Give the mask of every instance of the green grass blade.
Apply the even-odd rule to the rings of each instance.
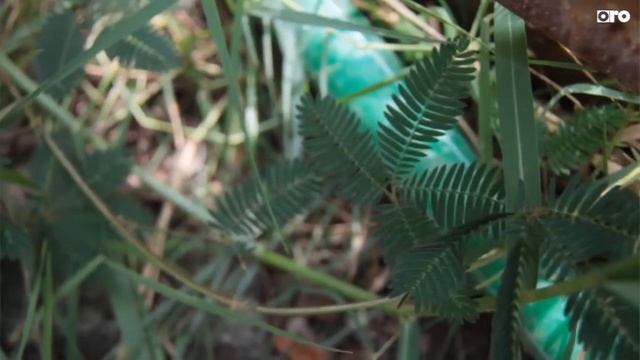
[[[133,172],[140,177],[143,182],[148,186],[166,199],[170,201],[179,208],[183,210],[184,212],[205,223],[212,223],[213,218],[208,210],[185,196],[169,186],[159,181],[153,177],[153,175],[146,170],[140,167],[134,167]]]
[[[564,69],[570,70],[581,71],[590,71],[590,69],[582,65],[574,63],[550,60],[529,58],[529,63],[532,65],[548,67]]]
[[[0,123],[6,118],[13,113],[20,110],[37,96],[41,93],[47,91],[76,70],[81,68],[93,58],[101,51],[112,46],[125,37],[146,25],[152,17],[165,10],[175,3],[175,0],[155,0],[140,9],[132,15],[126,17],[112,25],[99,36],[91,48],[87,49],[68,61],[65,66],[42,82],[39,87],[17,102],[16,102],[8,113],[0,115]]]
[[[84,136],[91,139],[94,144],[98,145],[99,148],[103,148],[106,146],[104,140],[88,131],[87,129],[81,126],[81,122],[76,119],[73,115],[49,95],[41,92],[36,98],[36,102],[51,115],[71,130]],[[0,69],[20,88],[24,91],[30,93],[35,92],[39,85],[23,72],[5,55],[0,52]],[[4,115],[9,116],[9,113],[0,114],[0,124]]]
[[[350,31],[373,34],[392,39],[409,42],[425,42],[424,38],[401,33],[397,31],[360,24],[342,20],[334,19],[308,13],[289,10],[281,10],[260,6],[247,11],[252,15],[259,17],[264,17],[305,25],[331,28],[332,29]]]
[[[420,352],[419,351],[420,329],[418,322],[414,319],[408,319],[410,320],[403,321],[401,325],[399,339],[397,355],[397,360],[415,360],[419,359]]]
[[[539,168],[540,164],[537,135],[538,131],[533,114],[533,99],[531,81],[528,66],[526,37],[524,21],[500,5],[496,3],[495,18],[496,68],[498,107],[500,122],[500,130],[508,210],[516,210],[519,196],[519,182],[524,183],[524,203],[529,206],[539,205],[541,200]]]
[[[491,70],[489,49],[486,47],[480,47],[479,53],[480,69],[478,77],[478,85],[479,91],[478,104],[479,112],[478,116],[479,126],[480,157],[483,162],[488,163],[493,159],[493,133],[491,125],[491,119],[495,98],[494,89],[491,82]],[[490,32],[491,30],[489,22],[482,20],[480,26],[480,32],[483,42],[488,43],[490,39]],[[481,3],[486,3],[486,0]]]
[[[177,290],[153,280],[145,277],[127,268],[120,264],[107,260],[106,263],[114,272],[118,273],[138,283],[142,284],[167,297],[205,312],[239,322],[249,326],[253,326],[274,334],[283,336],[295,341],[327,350],[335,352],[345,352],[338,349],[326,347],[303,338],[271,325],[251,315],[235,312],[217,304],[210,300],[194,296],[182,291]]]
[[[47,254],[46,243],[42,249],[40,259],[40,266],[35,277],[35,283],[29,297],[26,316],[23,325],[22,332],[15,359],[22,359],[25,347],[26,347],[35,317],[38,300],[40,296],[40,290],[45,268],[45,254]]]
[[[527,53],[525,25],[524,21],[496,2],[495,7],[495,53],[498,106],[507,208],[508,212],[524,208],[541,204],[540,163],[537,135],[538,130],[533,113],[533,98]],[[524,288],[535,287],[539,257],[539,242],[537,238],[523,236],[516,239],[509,239],[509,252],[498,295],[496,313],[493,320],[491,349],[493,359],[520,359],[520,348],[518,338],[520,318],[519,292]],[[507,226],[516,225],[512,220]]]
[[[140,311],[141,304],[136,289],[128,279],[121,277],[115,276],[107,282],[108,295],[118,324],[122,335],[120,340],[125,344],[127,353],[130,358],[141,359],[153,359],[152,343],[144,328],[144,323]]]
[[[383,88],[395,83],[408,75],[411,69],[410,67],[406,67],[401,70],[397,73],[386,78],[380,81],[349,94],[343,96],[337,99],[340,103],[348,103],[356,99]]]
[[[58,287],[55,295],[57,301],[69,295],[72,291],[76,290],[78,286],[92,274],[102,265],[104,261],[104,257],[102,255],[98,255],[83,266],[65,281]]]
[[[578,83],[562,87],[558,93],[551,98],[545,107],[544,111],[545,113],[558,103],[558,101],[564,96],[572,94],[582,94],[605,97],[616,100],[626,102],[637,105],[640,105],[640,95],[634,95],[611,89],[601,85],[586,83]]]
[[[476,38],[463,28],[453,21],[446,17],[442,15],[436,11],[422,5],[415,1],[411,0],[399,0],[403,3],[415,11],[426,15],[434,18],[442,23],[442,24],[450,26],[455,29],[458,33],[463,35],[467,37],[471,40],[478,40]]]
[[[19,171],[10,169],[2,168],[0,166],[0,184],[2,182],[16,185],[32,190],[36,190],[35,186],[31,180]]]
[[[8,54],[27,43],[26,39],[27,39],[37,32],[43,25],[45,20],[45,19],[41,17],[30,21],[17,29],[13,30],[10,37],[4,40],[0,47],[0,53]]]
[[[62,331],[65,335],[66,339],[66,355],[68,360],[79,360],[83,358],[78,346],[78,331],[78,299],[79,297],[77,292],[73,291],[67,298],[66,303],[65,325]]]
[[[36,280],[34,287],[29,297],[26,317],[24,322],[21,336],[20,341],[17,352],[16,359],[22,359],[24,350],[26,347],[29,338],[29,334],[33,325],[36,310],[37,300],[39,297],[42,277],[40,275]]]
[[[42,338],[41,349],[42,359],[48,360],[52,359],[53,351],[53,320],[55,305],[55,298],[53,286],[53,280],[51,260],[51,255],[48,255],[46,262],[46,268],[44,278],[44,283],[43,296],[44,306],[42,328]]]
[[[240,118],[243,132],[246,138],[249,139],[250,135],[244,120],[244,111],[242,97],[242,93],[238,81],[238,62],[233,60],[226,43],[225,33],[221,21],[220,15],[216,1],[210,0],[202,0],[202,5],[205,15],[209,31],[218,49],[218,53],[220,57],[225,77],[228,83],[229,99],[231,106]],[[244,141],[251,168],[256,176],[258,187],[263,198],[269,198],[264,184],[259,174],[259,170],[253,149],[250,141]],[[265,204],[276,233],[280,239],[286,250],[291,249],[282,232],[270,203]],[[242,1],[237,4],[235,16],[243,16],[243,4]]]

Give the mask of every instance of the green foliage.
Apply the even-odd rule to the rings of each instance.
[[[0,259],[15,259],[19,258],[29,239],[25,231],[21,229],[10,221],[10,220],[0,215]]]
[[[270,167],[262,176],[267,196],[263,197],[259,187],[258,181],[255,175],[247,179],[219,198],[216,203],[216,207],[212,214],[213,218],[211,225],[223,231],[232,238],[237,239],[252,240],[273,225],[266,205],[270,203],[276,220],[281,223],[300,213],[319,197],[322,189],[319,177],[311,171],[300,161],[286,162]]]
[[[459,38],[444,44],[438,49],[434,49],[431,56],[426,57],[411,70],[404,83],[399,89],[399,95],[394,95],[393,104],[387,107],[386,114],[389,124],[381,124],[380,139],[379,144],[384,162],[392,178],[402,178],[412,173],[416,164],[425,156],[430,144],[457,124],[456,116],[461,115],[465,104],[459,100],[467,96],[468,86],[473,77],[474,68],[472,52],[466,50],[468,43],[467,39]]]
[[[474,303],[465,293],[464,269],[459,240],[470,234],[476,233],[490,224],[509,215],[497,212],[488,216],[472,220],[444,231],[437,225],[435,220],[427,215],[425,205],[421,211],[412,206],[384,204],[378,207],[378,213],[373,220],[378,224],[374,236],[381,240],[385,258],[391,268],[393,278],[391,283],[392,295],[412,294],[417,310],[428,310],[456,322],[471,321],[478,315]]]
[[[547,275],[557,280],[561,280],[576,273],[578,268],[587,265],[589,260],[596,257],[611,259],[621,258],[634,252],[640,229],[640,203],[633,200],[636,195],[625,189],[615,187],[605,192],[608,186],[606,181],[593,181],[578,185],[575,177],[546,214],[539,219],[546,233],[542,263]]]
[[[66,10],[59,12],[53,12],[48,15],[39,37],[38,44],[39,49],[36,60],[36,64],[38,79],[41,81],[50,77],[63,69],[78,54],[82,51],[84,43],[84,38],[77,23],[75,15],[71,10]],[[77,68],[65,77],[59,80],[55,86],[48,90],[51,95],[57,98],[61,98],[72,90],[81,79],[83,75],[83,68]]]
[[[473,164],[468,166],[464,164],[454,164],[441,166],[426,170],[411,177],[398,187],[404,199],[423,209],[427,209],[440,227],[447,229],[451,229],[472,221],[484,218],[492,214],[503,213],[505,209],[504,194],[504,187],[499,169],[488,165]],[[496,231],[491,226],[489,230]]]
[[[570,296],[565,310],[571,320],[572,331],[577,332],[578,340],[583,343],[590,359],[606,359],[610,358],[621,359],[637,359],[640,355],[640,329],[638,320],[640,316],[640,308],[635,304],[630,304],[607,290],[596,288],[586,290]]]
[[[106,50],[107,54],[112,58],[116,58],[124,65],[133,68],[154,71],[166,71],[179,66],[179,58],[176,49],[170,40],[164,35],[154,30],[149,26],[145,26],[124,38]]]
[[[507,207],[509,211],[518,210],[523,206],[536,206],[541,204],[540,158],[538,139],[538,126],[534,118],[533,109],[534,102],[533,98],[529,67],[525,25],[524,20],[497,2],[494,7],[494,31],[496,83],[501,149]]]
[[[111,226],[86,198],[46,146],[40,146],[37,150],[28,166],[28,170],[38,191],[38,198],[35,199],[41,216],[35,232],[45,234],[43,239],[52,243],[51,249],[52,261],[56,273],[68,274],[73,272],[98,254],[110,252],[109,241],[118,238]],[[90,154],[74,155],[79,153],[70,136],[65,133],[57,133],[55,138],[86,181],[115,213],[137,224],[148,224],[151,220],[146,210],[132,198],[117,194],[116,190],[122,183],[130,172],[131,160],[125,149],[120,146],[101,151],[96,151]]]
[[[545,148],[549,169],[556,174],[567,174],[585,164],[595,152],[605,151],[611,146],[612,136],[628,123],[628,115],[622,110],[613,106],[604,106],[585,109],[576,114],[574,118],[561,124],[558,130],[546,139]]]
[[[504,172],[519,188],[507,198],[503,169],[487,164],[457,164],[445,165],[417,172],[415,166],[436,138],[455,125],[455,118],[462,110],[466,87],[472,76],[472,56],[463,40],[454,40],[444,44],[414,68],[386,113],[390,124],[382,126],[378,144],[371,134],[362,131],[361,121],[343,105],[328,97],[317,99],[306,95],[299,106],[300,130],[309,167],[282,178],[291,181],[306,174],[315,176],[314,189],[323,181],[337,190],[339,194],[359,204],[375,205],[375,237],[382,247],[384,258],[391,268],[390,296],[410,295],[417,311],[424,310],[456,322],[471,321],[477,316],[478,306],[470,296],[474,291],[464,269],[490,248],[497,246],[507,248],[507,261],[498,292],[491,355],[497,359],[513,359],[522,356],[518,338],[520,322],[520,293],[536,287],[539,266],[552,281],[563,281],[590,271],[602,261],[615,261],[634,253],[640,225],[639,201],[626,190],[608,187],[608,179],[580,183],[575,177],[557,199],[541,204],[540,189],[534,189],[535,181],[525,181],[528,173],[538,176],[538,161],[528,164],[526,159],[537,159],[538,153],[534,147],[521,148],[503,147],[503,151],[527,151],[512,158],[519,167]],[[279,223],[302,211],[310,199],[287,201],[270,197],[262,201],[255,181],[250,179],[221,198],[215,213],[215,226],[233,235],[255,237],[271,226],[264,203],[271,203],[275,209],[289,204],[286,210],[277,210]],[[612,338],[610,332],[614,325],[597,330],[581,331],[581,326],[599,327],[598,318],[592,315],[595,308],[571,305],[566,308],[579,332],[578,339],[597,354],[628,354],[631,348]],[[526,110],[511,108],[520,121],[530,120]],[[267,188],[287,189],[287,185],[275,185],[267,174]],[[522,89],[521,85],[508,91],[515,100]],[[527,136],[526,131],[516,126],[512,131],[518,136]],[[596,340],[593,331],[602,331],[600,336],[609,340]],[[537,258],[541,245],[543,250],[542,262]],[[607,319],[607,324],[620,324],[614,320]],[[635,328],[623,330],[632,334]],[[613,300],[618,295],[607,294]]]
[[[546,233],[546,238],[543,244],[542,266],[547,276],[555,281],[561,281],[588,271],[594,259],[612,261],[622,259],[634,253],[640,231],[640,202],[634,199],[635,195],[628,190],[615,187],[607,191],[608,183],[602,180],[589,182],[579,185],[575,177],[553,205],[547,215],[543,215],[540,219]],[[577,333],[577,340],[584,344],[590,358],[637,358],[640,354],[638,319],[640,315],[637,304],[629,303],[623,295],[600,288],[595,288],[582,291],[569,297],[565,310],[571,321],[571,329]]]
[[[419,245],[425,244],[439,237],[441,232],[437,225],[426,215],[425,210],[421,211],[411,206],[402,206],[398,207],[390,204],[384,204],[377,207],[377,213],[373,220],[378,225],[373,236],[380,240],[386,261],[392,265],[403,255],[406,250]]]
[[[409,293],[413,294],[416,309],[421,310],[426,309],[443,304],[459,291],[463,287],[464,271],[454,244],[438,242],[412,248],[412,250],[403,254],[402,261],[397,261],[394,267],[393,279],[391,285],[392,290],[391,296]]]
[[[121,19],[104,30],[96,39],[93,45],[88,49],[71,54],[67,62],[59,69],[49,76],[36,87],[29,89],[29,93],[11,106],[8,111],[3,112],[0,116],[0,122],[6,118],[9,118],[31,102],[41,93],[49,91],[59,85],[61,81],[82,68],[98,54],[102,51],[110,47],[142,27],[154,16],[172,6],[175,0],[156,0],[147,4],[133,13],[125,16]],[[53,44],[57,44],[57,38],[53,38]]]
[[[521,358],[521,354],[518,339],[518,334],[520,323],[520,310],[519,295],[522,290],[523,284],[524,245],[525,239],[522,237],[517,239],[508,254],[504,271],[501,280],[501,284],[497,298],[496,312],[493,317],[491,347],[492,359],[501,359],[508,360]]]
[[[325,178],[331,178],[338,188],[340,193],[353,200],[364,204],[376,202],[385,190],[385,174],[381,160],[377,150],[371,140],[371,135],[360,130],[360,121],[347,107],[328,97],[321,100],[315,100],[309,96],[304,96],[299,107],[301,126],[301,133],[304,137],[304,147],[315,170]]]

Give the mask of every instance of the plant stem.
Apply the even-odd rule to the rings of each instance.
[[[97,136],[93,135],[88,131],[82,127],[80,122],[70,113],[58,104],[55,100],[45,93],[40,93],[35,99],[37,103],[63,124],[74,132],[77,132],[88,138],[100,148],[104,148],[106,144],[104,140]],[[39,87],[36,83],[22,72],[5,54],[0,53],[0,68],[24,91],[28,93],[34,92]]]
[[[254,252],[254,256],[264,263],[288,272],[292,274],[326,287],[336,291],[349,298],[359,301],[368,301],[376,299],[376,295],[372,293],[323,273],[310,269],[303,265],[297,263],[288,258],[277,253],[265,249],[259,248]]]
[[[302,308],[277,308],[253,305],[248,302],[228,297],[196,282],[184,271],[153,254],[141,244],[129,230],[121,224],[117,218],[85,182],[51,137],[45,132],[45,139],[56,157],[67,171],[76,184],[123,238],[132,245],[157,267],[188,287],[207,297],[238,310],[253,311],[264,314],[287,316],[311,315],[333,313],[379,307],[389,313],[404,316],[429,316],[434,314],[430,312],[415,313],[413,306],[407,305],[397,308],[391,305],[398,302],[396,298],[380,298],[369,292],[330,276],[310,269],[276,253],[265,250],[256,250],[255,255],[262,262],[292,273],[306,280],[312,281],[341,293],[349,298],[362,301],[356,303]],[[640,257],[634,257],[608,265],[568,281],[544,288],[522,292],[521,299],[522,303],[529,303],[575,292],[600,285],[610,278],[633,271],[637,272],[640,265]],[[479,311],[489,311],[495,309],[495,297],[483,297],[475,300]]]

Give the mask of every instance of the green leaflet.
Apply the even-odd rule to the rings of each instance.
[[[608,291],[603,289],[590,289],[570,296],[566,306],[565,313],[570,317],[572,330],[577,333],[578,342],[583,343],[589,357],[593,359],[637,359],[640,355],[640,327],[638,321],[640,317],[640,309],[636,306],[632,305]]]
[[[40,94],[49,90],[75,71],[81,68],[101,51],[108,48],[123,38],[134,32],[146,24],[152,17],[165,10],[174,4],[175,0],[154,0],[134,13],[124,18],[111,26],[98,37],[92,47],[77,54],[72,58],[60,69],[50,76],[43,80],[39,86],[17,102],[6,112],[0,118],[0,123],[6,118],[11,116],[35,99]]]
[[[627,124],[628,118],[624,111],[612,106],[605,107],[596,107],[583,110],[576,114],[574,118],[561,124],[557,132],[549,135],[545,143],[545,152],[550,170],[557,174],[568,174],[586,163],[594,153],[601,151],[606,153],[607,149],[611,146],[611,137]]]
[[[393,266],[400,257],[409,249],[422,244],[425,244],[439,237],[441,232],[437,225],[427,216],[424,210],[421,211],[414,207],[410,206],[403,206],[397,207],[394,205],[387,204],[376,207],[376,214],[373,220],[377,225],[374,233],[374,237],[380,240],[386,262]]]
[[[395,296],[407,293],[412,293],[417,311],[429,309],[444,304],[462,289],[464,271],[458,254],[453,244],[440,242],[413,248],[403,254],[402,261],[396,263],[392,271],[393,277],[391,284],[392,291],[390,296]]]
[[[59,13],[54,11],[49,14],[46,19],[39,36],[38,43],[38,51],[36,59],[36,65],[38,80],[41,81],[50,77],[64,69],[70,62],[74,58],[82,52],[85,39],[78,26],[75,15],[71,10],[65,10]],[[82,68],[78,67],[59,80],[56,85],[51,88],[49,92],[54,98],[59,99],[71,91],[81,79],[84,73]]]
[[[304,149],[310,156],[310,161],[313,167],[318,173],[337,187],[339,192],[352,200],[360,203],[369,204],[377,201],[385,190],[385,175],[384,168],[376,147],[372,143],[370,134],[360,131],[360,120],[344,104],[338,104],[334,99],[327,97],[318,101],[308,95],[302,98],[299,108],[299,115],[301,123],[301,133],[304,138]]]
[[[438,225],[445,229],[451,229],[471,221],[481,219],[492,214],[503,213],[506,207],[504,196],[504,188],[501,174],[498,168],[481,164],[455,164],[436,167],[415,175],[398,186],[404,200],[414,204],[421,209],[427,209]]]
[[[179,65],[179,59],[177,51],[172,42],[163,34],[154,30],[149,26],[145,26],[122,39],[112,46],[106,49],[106,53],[112,58],[116,58],[124,65],[134,68],[160,72],[169,70]]]
[[[231,52],[227,46],[225,32],[222,23],[219,10],[216,2],[203,0],[202,5],[208,27],[209,32],[216,44],[224,72],[225,77],[228,83],[229,99],[232,109],[238,114],[243,133],[247,139],[251,139],[244,117],[244,111],[242,93],[239,84],[238,72],[242,65],[239,60],[239,43],[241,27],[241,20],[244,13],[244,1],[238,2],[234,9],[234,22],[231,39]],[[257,174],[256,183],[263,199],[268,197],[266,187],[259,175],[258,167],[254,152],[256,152],[250,141],[246,141],[245,145],[252,171]],[[289,245],[283,234],[270,202],[266,202],[265,205],[271,221],[271,225],[275,227],[276,234],[287,250]]]
[[[402,179],[414,172],[415,165],[425,157],[431,143],[435,141],[448,130],[456,126],[457,122],[456,117],[462,114],[464,103],[459,100],[467,96],[468,86],[474,73],[472,52],[466,50],[469,42],[464,39],[458,38],[443,44],[440,48],[436,48],[412,69],[399,89],[399,95],[393,95],[393,104],[388,106],[385,114],[390,124],[380,124],[379,145],[384,162],[392,179]]]
[[[48,215],[38,224],[48,236],[48,240],[54,245],[50,249],[55,274],[68,274],[74,272],[98,254],[107,251],[111,240],[117,237],[110,225],[98,211],[91,205],[47,147],[44,145],[37,148],[35,154],[26,168],[39,191],[38,199],[41,211]],[[85,180],[117,215],[121,215],[129,221],[139,224],[147,224],[152,222],[145,208],[133,199],[117,194],[116,190],[122,183],[130,172],[131,160],[125,148],[120,146],[104,150],[98,150],[90,154],[77,155],[71,137],[65,133],[56,133],[56,140]]]
[[[593,259],[607,260],[612,261],[626,258],[634,252],[640,229],[640,202],[634,200],[635,195],[628,190],[617,187],[609,189],[607,178],[578,185],[577,177],[574,177],[561,195],[552,205],[548,213],[542,216],[539,220],[547,236],[543,244],[542,267],[545,271],[546,276],[555,281],[561,281],[588,271]],[[627,285],[621,289],[614,286],[603,289],[590,289],[570,296],[564,312],[569,316],[572,330],[576,333],[578,342],[582,343],[590,358],[603,358],[630,359],[639,357],[639,325],[637,320],[640,316],[637,305],[628,300],[628,289],[637,289],[637,277],[631,282],[619,282]]]
[[[531,274],[536,274],[530,267],[537,266],[537,262],[532,262],[531,247],[537,247],[534,241],[539,239],[532,239],[532,234],[536,225],[527,223],[528,220],[521,218],[513,218],[509,223],[508,237],[510,243],[505,266],[497,296],[496,311],[493,318],[491,344],[491,359],[500,360],[521,359],[520,345],[518,337],[521,318],[519,297],[522,290],[529,287],[528,283],[535,282],[536,278],[531,279]]]
[[[280,226],[287,220],[305,210],[311,203],[319,197],[321,190],[320,178],[306,167],[300,160],[273,165],[262,176],[266,197],[262,195],[256,175],[252,176],[219,198],[216,202],[215,209],[212,213],[213,220],[211,225],[223,231],[232,238],[241,241],[251,241],[272,225],[271,218],[267,208],[270,203],[276,220]]]
[[[519,294],[522,289],[522,263],[523,249],[524,245],[521,238],[509,252],[497,299],[496,311],[493,319],[491,345],[491,358],[497,360],[511,360],[520,359],[521,355],[518,337],[518,330],[520,323],[520,305],[518,299]]]

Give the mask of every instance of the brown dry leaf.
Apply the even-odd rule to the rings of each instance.
[[[278,335],[275,335],[273,339],[274,345],[279,352],[286,355],[291,360],[329,360],[329,353],[325,350],[309,345],[298,343],[286,337]]]
[[[559,42],[564,45],[593,68],[606,74],[616,79],[628,90],[640,92],[640,1],[635,0],[497,0],[503,5],[524,19],[529,26],[544,33],[550,38]],[[596,19],[596,10],[627,10],[630,14],[630,20],[626,22],[598,23]]]

